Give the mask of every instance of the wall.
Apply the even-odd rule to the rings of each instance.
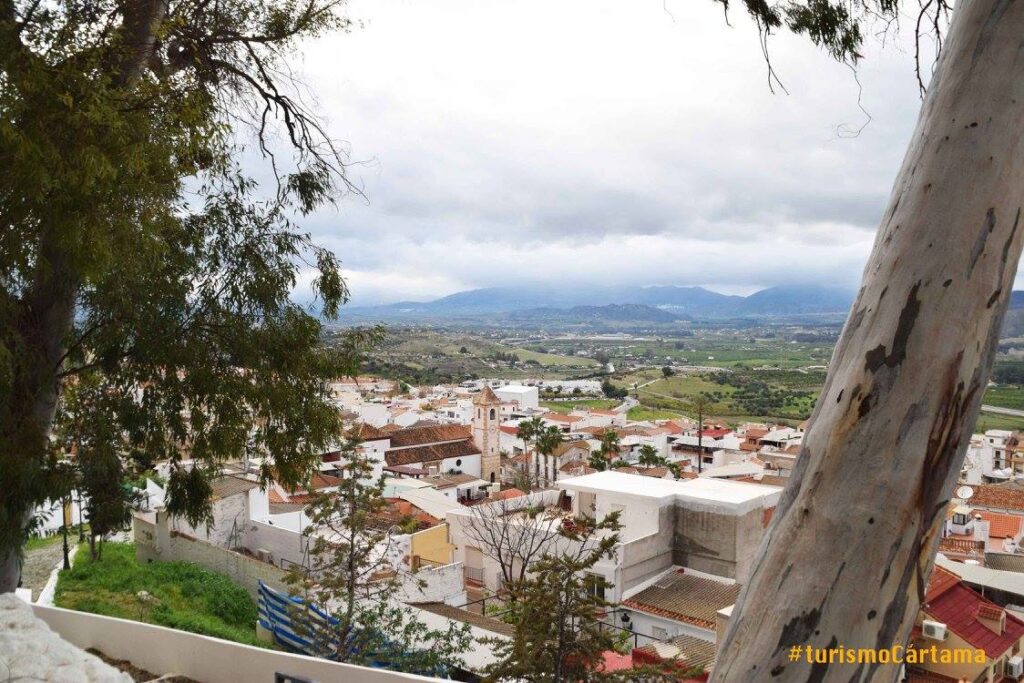
[[[621,594],[673,565],[673,555],[672,534],[667,532],[673,527],[676,508],[669,506],[660,509],[659,520],[659,531],[649,535],[624,544],[621,549],[621,560],[622,568],[620,581],[616,588],[616,599],[621,599]]]
[[[723,577],[737,578],[737,518],[731,515],[707,511],[692,510],[682,507],[678,507],[674,527],[673,563]]]
[[[94,648],[115,659],[129,660],[135,665],[157,675],[173,673],[204,683],[244,683],[273,680],[275,671],[318,681],[346,681],[350,683],[398,683],[402,681],[435,681],[435,679],[366,668],[272,650],[248,646],[158,626],[58,608],[33,605],[34,614],[44,621],[65,640],[83,649]]]
[[[460,606],[466,603],[466,594],[464,584],[464,571],[462,563],[453,563],[438,567],[423,566],[414,573],[403,572],[399,576],[399,586],[395,596],[400,601],[406,603],[444,602],[450,605]]]
[[[662,640],[654,633],[654,626],[666,630],[665,640],[671,639],[681,635],[688,635],[709,642],[716,642],[716,632],[667,618],[660,617],[638,610],[622,607],[621,610],[629,613],[631,620],[631,630],[649,637],[653,640]]]
[[[260,580],[279,590],[289,590],[285,580],[286,573],[283,569],[254,558],[192,538],[170,529],[166,522],[167,512],[157,511],[155,525],[137,517],[133,518],[133,532],[137,559],[141,564],[153,561],[184,561],[193,562],[213,571],[224,575],[245,588],[255,597],[258,592],[258,584]]]
[[[271,554],[273,564],[278,566],[289,567],[293,564],[303,564],[306,560],[306,553],[310,544],[309,537],[289,529],[283,528],[259,521],[253,521],[248,524],[243,544],[246,548],[255,553],[259,550],[266,550]]]
[[[194,538],[201,539],[222,547],[238,546],[250,518],[248,507],[249,497],[247,493],[241,493],[214,501],[212,506],[213,522],[208,528],[205,524],[195,528],[182,518],[175,518],[171,520],[172,528]],[[238,532],[238,542],[233,542],[231,535]]]
[[[410,554],[434,563],[447,564],[451,562],[453,546],[448,540],[448,524],[439,524],[431,528],[412,534]]]

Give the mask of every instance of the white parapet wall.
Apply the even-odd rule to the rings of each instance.
[[[173,673],[204,683],[273,683],[276,672],[324,683],[338,681],[349,683],[399,683],[403,681],[433,681],[437,679],[337,663],[325,660],[239,644],[215,638],[133,621],[33,604],[33,612],[64,640],[84,650],[94,648],[110,658],[127,661],[158,676]]]

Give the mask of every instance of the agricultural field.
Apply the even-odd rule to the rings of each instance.
[[[396,329],[390,331],[381,349],[374,353],[366,369],[370,373],[405,381],[412,384],[455,383],[480,377],[514,379],[568,378],[591,375],[601,369],[601,363],[591,358],[543,352],[502,343],[500,339],[478,333],[460,332],[447,332],[425,329]]]
[[[391,330],[383,349],[375,353],[366,371],[414,384],[454,383],[473,378],[520,379],[567,379],[605,376],[616,388],[625,389],[642,403],[630,411],[631,420],[665,419],[691,412],[689,401],[698,394],[712,401],[708,413],[729,422],[770,421],[795,424],[810,416],[826,374],[839,326],[808,327],[771,325],[758,327],[693,329],[672,337],[614,334],[541,333],[509,338],[496,331],[408,328]],[[1024,410],[1024,363],[1002,354],[992,377],[1001,384],[988,389],[984,404]],[[1024,417],[982,413],[976,429],[1024,429]],[[574,401],[543,401],[549,410],[567,412],[577,405],[608,409],[620,401],[583,397]],[[613,374],[603,374],[611,366]]]
[[[584,408],[609,410],[619,405],[621,401],[610,399],[585,399],[577,400],[572,400],[561,401],[543,400],[539,402],[540,407],[545,408],[553,412],[567,413],[576,408]]]

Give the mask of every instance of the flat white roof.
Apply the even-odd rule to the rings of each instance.
[[[679,503],[688,508],[715,511],[730,511],[734,514],[742,514],[756,507],[769,507],[776,504],[782,491],[781,487],[711,478],[701,478],[682,480],[661,479],[615,471],[604,471],[575,477],[562,479],[556,482],[556,486],[565,490],[620,495],[655,501],[662,505]]]
[[[531,393],[538,391],[537,387],[533,387],[524,385],[508,385],[500,387],[494,389],[495,392]]]

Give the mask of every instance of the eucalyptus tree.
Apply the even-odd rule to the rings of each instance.
[[[333,318],[348,296],[336,256],[314,243],[295,221],[348,188],[343,155],[299,96],[287,60],[301,39],[348,27],[340,0],[0,0],[0,491],[0,592],[13,590],[18,580],[21,550],[34,508],[57,490],[48,454],[51,430],[65,387],[88,373],[99,372],[110,396],[96,418],[106,421],[107,434],[124,436],[124,447],[177,463],[186,455],[199,466],[173,468],[168,484],[168,509],[197,523],[208,514],[209,476],[217,459],[241,456],[248,442],[273,455],[278,478],[295,486],[311,472],[317,453],[338,434],[338,414],[324,399],[323,379],[352,370],[346,357],[320,349],[322,322],[288,297],[300,277],[311,279],[321,315]],[[239,164],[246,152],[263,161],[270,182],[261,187]]]
[[[905,158],[893,186],[854,305],[838,342],[789,483],[767,531],[751,577],[745,582],[718,654],[712,681],[894,681],[898,666],[815,665],[787,660],[790,646],[882,648],[907,642],[928,582],[952,490],[956,482],[989,376],[1022,247],[1021,210],[1024,205],[1024,67],[1020,43],[1024,30],[1024,4],[998,0],[962,0],[954,8]],[[836,58],[856,64],[868,20],[896,21],[904,7],[894,0],[871,1],[813,0],[791,3],[744,2],[766,37],[785,28],[806,35]],[[913,7],[916,31],[943,29],[951,9],[944,0],[930,0]]]

